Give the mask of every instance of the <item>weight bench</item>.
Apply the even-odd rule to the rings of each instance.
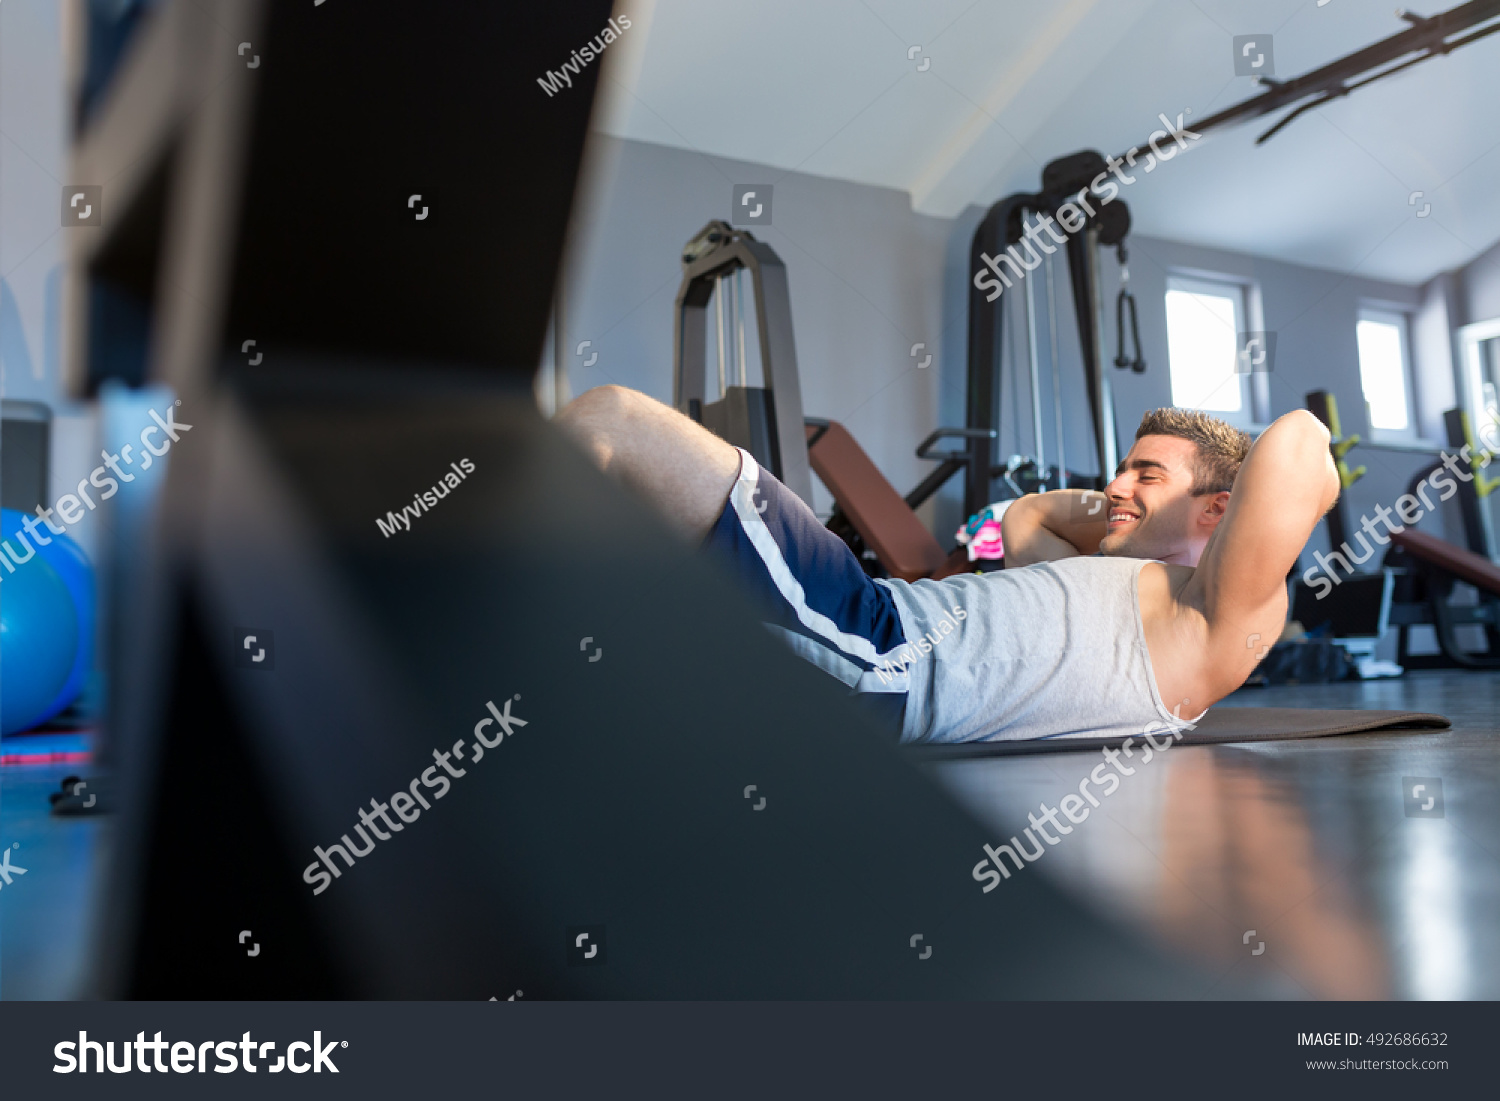
[[[953,469],[940,468],[909,496],[903,499],[850,434],[839,422],[808,418],[805,425],[810,466],[833,495],[838,509],[828,527],[848,541],[851,530],[870,549],[891,576],[910,582],[925,578],[937,579],[974,570],[964,546],[946,554],[912,509],[929,495],[962,463],[951,457],[924,454],[924,450],[943,433],[954,434],[970,430],[939,429],[917,450],[920,457],[940,458]]]
[[[1406,627],[1418,623],[1432,623],[1443,654],[1456,664],[1469,668],[1500,669],[1500,568],[1484,556],[1423,532],[1408,528],[1391,534],[1392,541],[1417,567],[1421,574],[1423,602],[1393,611],[1392,622],[1402,625],[1402,647],[1401,664],[1405,664]],[[1476,655],[1462,649],[1457,642],[1456,628],[1465,622],[1483,625],[1490,647],[1489,655]],[[1448,603],[1454,581],[1459,579],[1474,585],[1483,595],[1477,607],[1460,608]]]

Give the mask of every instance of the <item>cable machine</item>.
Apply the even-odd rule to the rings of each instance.
[[[1095,151],[1084,151],[1052,161],[1043,170],[1040,192],[1008,196],[991,207],[972,236],[970,259],[971,280],[989,270],[1002,282],[1026,278],[1036,261],[1045,262],[1050,284],[1052,247],[1040,258],[1033,244],[1039,237],[1026,215],[1056,218],[1058,209],[1072,201],[1086,219],[1068,232],[1066,250],[1099,472],[1107,481],[1118,460],[1110,380],[1103,364],[1098,245],[1117,245],[1122,272],[1121,294],[1117,302],[1118,350],[1114,365],[1144,372],[1134,300],[1129,291],[1125,239],[1131,225],[1127,208],[1118,198],[1106,203],[1092,190],[1094,181],[1116,164],[1134,164],[1145,144],[1108,161]],[[1262,93],[1192,124],[1194,134],[1292,109],[1256,141],[1263,144],[1305,112],[1386,77],[1500,31],[1500,0],[1474,0],[1429,18],[1401,10],[1396,14],[1410,24],[1407,29],[1287,82],[1261,77]],[[1003,293],[992,297],[971,281],[969,292],[967,426],[979,432],[968,440],[963,509],[972,515],[992,501],[992,486],[1013,464],[997,466],[995,437],[984,433],[1000,425],[999,392],[1000,351],[1003,341]],[[999,260],[1004,250],[1025,245],[1012,262]],[[1127,317],[1135,355],[1126,355]],[[1061,415],[1056,429],[1061,448]],[[1056,371],[1055,325],[1052,346]],[[1001,277],[999,264],[1011,269]]]
[[[969,317],[966,427],[978,432],[967,440],[964,499],[965,514],[975,514],[992,501],[993,479],[1010,474],[1014,464],[997,465],[996,438],[984,432],[999,428],[1001,353],[1004,337],[1004,292],[1018,280],[1025,283],[1033,407],[1033,425],[1038,451],[1042,451],[1034,296],[1029,275],[1062,248],[1067,258],[1099,471],[1112,472],[1117,461],[1112,396],[1103,365],[1098,246],[1122,244],[1130,228],[1129,210],[1122,201],[1075,203],[1099,173],[1108,171],[1103,156],[1090,150],[1053,161],[1043,169],[1041,192],[1011,195],[993,205],[975,230],[970,249]],[[1058,365],[1055,323],[1051,350],[1055,377]],[[1079,216],[1059,222],[1059,212],[1065,207]],[[1062,225],[1063,237],[1049,226]],[[1046,466],[1037,455],[1038,468]]]
[[[730,443],[747,449],[760,464],[806,502],[813,500],[785,265],[768,245],[722,221],[712,221],[685,246],[682,256],[683,278],[676,301],[674,344],[674,406]],[[741,272],[751,273],[763,382],[761,387],[747,386]],[[711,299],[716,305],[719,400],[707,403],[707,308]]]
[[[992,502],[995,479],[1004,479],[1010,492],[1019,492],[1016,474],[1034,463],[1034,481],[1045,486],[1049,480],[1041,420],[1035,292],[1027,277],[1041,267],[1047,280],[1057,444],[1056,484],[1080,484],[1066,473],[1052,260],[1059,247],[1065,252],[1083,363],[1099,486],[1112,475],[1118,459],[1112,395],[1103,346],[1104,317],[1098,259],[1100,245],[1117,247],[1122,283],[1116,304],[1117,368],[1145,371],[1134,299],[1129,290],[1127,238],[1131,215],[1118,197],[1106,203],[1092,187],[1117,164],[1134,164],[1144,147],[1108,160],[1092,149],[1060,158],[1044,166],[1039,192],[1007,196],[989,209],[971,238],[971,280],[990,272],[993,285],[970,283],[965,427],[938,429],[918,453],[942,463],[906,500],[913,507],[959,470],[964,470],[963,511],[971,516]],[[805,436],[788,426],[803,424],[785,268],[771,249],[744,232],[716,220],[685,248],[674,345],[674,401],[678,409],[751,453],[804,500],[812,501]],[[1256,141],[1263,144],[1303,113],[1385,77],[1500,31],[1500,0],[1473,0],[1430,18],[1399,11],[1408,29],[1286,82],[1261,77],[1262,93],[1192,124],[1194,134],[1292,108]],[[1037,455],[998,463],[1001,354],[1005,334],[1003,292],[1019,280],[1025,283],[1032,431]],[[706,308],[717,286],[720,314],[725,306],[724,280],[748,268],[752,275],[764,377],[761,388],[745,385],[742,325],[732,305],[730,321],[719,324],[720,400],[706,403]],[[934,453],[930,447],[939,437],[963,440],[959,449]],[[1043,218],[1063,226],[1065,241],[1049,233]],[[1058,217],[1065,206],[1079,213],[1067,223]],[[726,367],[732,362],[739,368],[733,383]],[[1135,349],[1126,353],[1127,335]]]

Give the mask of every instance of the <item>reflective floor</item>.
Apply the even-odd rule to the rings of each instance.
[[[1212,977],[1201,996],[1223,996],[1243,978],[1259,989],[1293,998],[1500,998],[1500,674],[1414,673],[1402,680],[1325,686],[1245,690],[1219,706],[1411,709],[1446,714],[1455,727],[1439,733],[1366,735],[1243,746],[1177,747],[1124,778],[1094,813],[1019,874],[1050,876],[1095,909],[1128,922],[1204,965]],[[64,998],[80,993],[87,929],[107,843],[109,819],[56,819],[46,814],[47,795],[75,765],[0,768],[0,843],[12,849],[11,864],[29,869],[0,890],[0,999]],[[933,762],[924,766],[1003,842],[1027,827],[1027,812],[1055,805],[1103,760],[1096,752]]]
[[[1151,936],[1202,963],[1219,979],[1202,994],[1236,978],[1259,980],[1291,998],[1500,998],[1500,673],[1419,672],[1390,681],[1243,690],[1219,706],[1399,709],[1444,713],[1454,729],[1437,733],[1364,735],[1242,746],[1179,747],[1135,769],[1093,813],[1019,874],[1047,874],[1093,907],[1142,928]],[[1104,758],[1096,752],[933,762],[925,767],[1003,842],[1027,827],[1027,812],[1056,805]]]
[[[25,869],[24,874],[11,873],[9,886],[0,877],[0,1000],[65,999],[83,993],[85,957],[112,819],[95,817],[51,817],[48,797],[68,774],[89,774],[86,766],[60,764],[0,767],[0,846],[10,848],[10,866]]]

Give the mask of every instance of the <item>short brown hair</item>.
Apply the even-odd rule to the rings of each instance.
[[[1193,497],[1231,490],[1240,467],[1247,455],[1253,442],[1249,434],[1213,417],[1198,411],[1167,407],[1150,411],[1145,414],[1135,436],[1136,441],[1146,436],[1168,436],[1187,440],[1196,446],[1197,458],[1193,466],[1194,482],[1190,492]]]

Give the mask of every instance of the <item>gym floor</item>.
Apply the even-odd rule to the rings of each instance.
[[[1214,978],[1200,993],[1213,999],[1237,978],[1259,978],[1288,998],[1500,998],[1500,756],[1495,753],[1494,717],[1500,713],[1500,675],[1436,670],[1383,681],[1241,690],[1219,706],[1409,709],[1447,715],[1451,731],[1348,736],[1278,743],[1178,747],[1127,777],[1103,806],[1022,874],[1050,875],[1094,909],[1135,926],[1201,963]],[[47,797],[77,764],[0,768],[0,843],[15,844],[10,863],[28,869],[0,894],[0,999],[57,999],[79,994],[92,912],[109,846],[111,818],[52,818]],[[1027,810],[1055,803],[1101,760],[1096,750],[1065,754],[934,762],[923,766],[1001,840],[1023,829]],[[1410,801],[1405,792],[1425,780],[1422,801]]]
[[[102,882],[113,818],[105,817],[53,817],[48,796],[60,789],[61,780],[70,775],[89,773],[86,765],[60,764],[0,766],[0,845],[11,846],[10,864],[27,870],[7,886],[0,882],[0,1000],[66,999],[79,996],[84,978],[90,921]]]
[[[1432,670],[1390,680],[1240,690],[1218,706],[1406,709],[1443,714],[1454,724],[1448,731],[1346,736],[1274,743],[1180,747],[1136,770],[1100,808],[1021,874],[1050,874],[1093,908],[1125,920],[1202,964],[1217,979],[1201,992],[1210,999],[1225,980],[1263,978],[1288,998],[1369,999],[1492,999],[1500,996],[1500,762],[1495,752],[1500,675]],[[925,767],[1001,840],[1019,832],[1042,799],[1052,806],[1103,758],[1092,752],[935,762]],[[1406,792],[1426,779],[1424,791],[1409,816]],[[1441,795],[1425,813],[1421,809],[1434,789]]]

